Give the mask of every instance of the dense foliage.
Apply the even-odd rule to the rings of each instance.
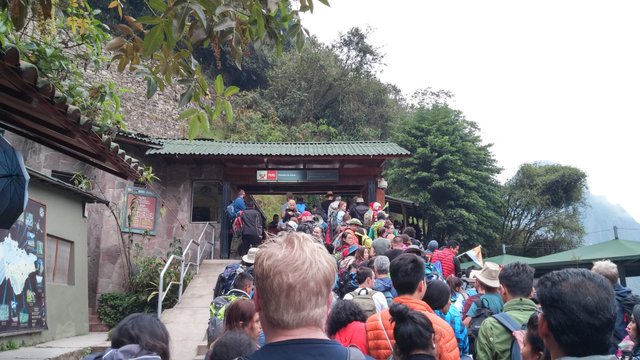
[[[581,220],[581,210],[585,206],[586,188],[586,173],[574,167],[551,164],[523,164],[514,177],[504,185],[502,198],[503,204],[501,237],[503,242],[511,247],[510,253],[527,256],[535,257],[570,249],[581,245],[585,233]]]
[[[460,241],[466,249],[478,243],[490,247],[494,247],[499,227],[498,203],[499,185],[494,177],[500,172],[490,151],[490,146],[482,143],[477,126],[464,118],[461,112],[452,109],[446,105],[433,105],[429,107],[419,107],[403,121],[398,123],[393,140],[414,154],[411,158],[395,160],[386,172],[386,177],[389,181],[389,191],[394,194],[417,202],[427,215],[429,225],[426,238],[438,240],[441,244],[444,240],[454,239]]]

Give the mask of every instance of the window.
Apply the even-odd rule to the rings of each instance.
[[[221,183],[216,181],[193,181],[192,208],[192,215],[191,222],[220,222],[220,217],[222,187]]]
[[[50,235],[47,235],[46,244],[46,274],[47,282],[61,284],[74,285],[73,260],[73,243],[69,241]]]

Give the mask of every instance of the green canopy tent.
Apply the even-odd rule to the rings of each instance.
[[[506,254],[502,254],[500,255],[491,257],[484,259],[484,262],[492,262],[497,264],[502,265],[514,262],[518,262],[529,263],[535,259],[531,258]],[[471,268],[480,269],[480,266],[474,262],[466,262],[461,264],[461,268],[464,269]]]
[[[536,269],[536,276],[540,276],[548,272],[562,268],[575,267],[590,268],[593,262],[600,260],[607,259],[617,264],[621,283],[626,286],[626,276],[640,276],[640,242],[627,240],[615,239],[600,243],[586,246],[533,259],[528,263]]]

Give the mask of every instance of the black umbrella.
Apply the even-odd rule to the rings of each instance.
[[[23,212],[27,204],[28,198],[28,183],[30,178],[25,167],[22,154],[14,149],[1,135],[0,137],[0,229],[9,229]]]

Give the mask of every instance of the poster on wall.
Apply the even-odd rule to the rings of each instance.
[[[45,245],[46,223],[46,205],[29,199],[26,209],[9,230],[0,229],[0,333],[17,332],[40,331],[47,330],[45,300]]]
[[[122,231],[144,234],[155,235],[158,210],[158,196],[153,192],[146,189],[134,188],[126,188],[126,206],[123,212],[122,227]]]

